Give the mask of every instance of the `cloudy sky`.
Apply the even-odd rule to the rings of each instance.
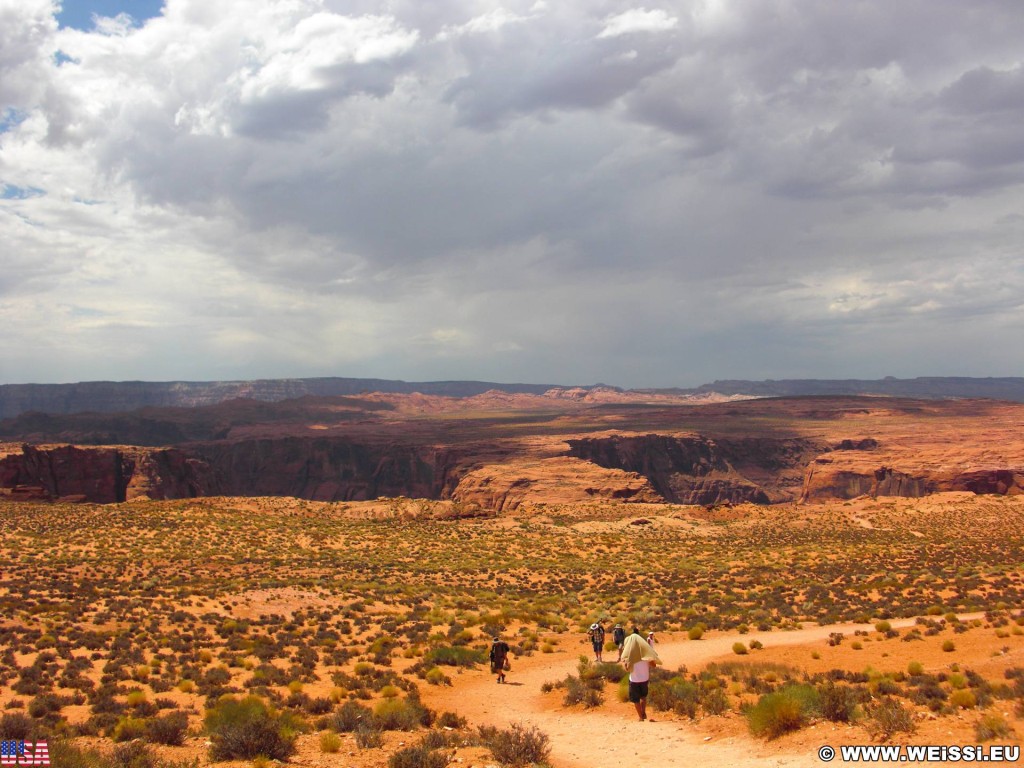
[[[1024,5],[1018,0],[642,0],[432,0],[64,0],[0,0],[0,383],[324,376],[689,386],[721,378],[824,378],[938,375],[1024,375]]]

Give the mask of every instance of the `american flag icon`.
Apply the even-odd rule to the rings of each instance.
[[[25,742],[16,740],[3,740],[0,744],[0,765],[5,766],[13,766],[18,764],[25,756]]]
[[[16,740],[3,740],[0,744],[0,766],[51,766],[47,741],[35,741],[34,748],[30,741],[26,747],[26,741]]]

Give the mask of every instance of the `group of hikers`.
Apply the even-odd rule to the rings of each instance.
[[[634,705],[640,721],[647,720],[646,706],[651,668],[662,662],[654,649],[655,641],[654,632],[648,632],[645,638],[635,625],[628,634],[621,624],[616,623],[612,630],[612,638],[618,650],[618,657],[615,663],[623,663],[629,674],[628,698]],[[510,671],[509,645],[499,637],[494,636],[489,656],[491,672],[496,675],[498,684],[506,682],[506,672]],[[587,635],[591,643],[597,663],[604,663],[603,656],[606,637],[606,630],[600,621],[590,625]]]

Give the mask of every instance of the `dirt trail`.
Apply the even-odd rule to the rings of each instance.
[[[486,670],[469,671],[453,677],[454,689],[424,691],[424,699],[435,708],[452,710],[467,718],[472,725],[493,725],[505,728],[514,721],[537,727],[551,738],[551,764],[556,768],[600,768],[627,765],[663,768],[699,763],[710,768],[751,768],[765,766],[823,767],[814,749],[798,754],[778,752],[770,746],[743,736],[708,739],[687,723],[662,719],[656,710],[648,722],[638,722],[632,705],[609,699],[599,709],[586,711],[553,705],[551,695],[541,694],[542,683],[556,681],[575,671],[579,654],[589,651],[589,644],[555,654],[540,654],[514,659],[508,685],[499,685]],[[798,630],[708,636],[699,641],[665,639],[656,646],[666,668],[674,669],[685,664],[691,671],[721,657],[734,658],[731,645],[738,640],[748,643],[756,638],[767,647],[797,645],[826,640],[831,632],[842,632],[848,636],[871,625],[849,624],[811,627]],[[894,629],[914,625],[913,619],[891,620]],[[605,660],[615,661],[614,651]]]

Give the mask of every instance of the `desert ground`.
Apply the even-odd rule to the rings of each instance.
[[[279,747],[281,760],[304,766],[550,765],[554,768],[621,765],[818,765],[821,745],[868,744],[1017,745],[1024,730],[1023,497],[956,492],[912,498],[863,497],[817,504],[691,506],[671,504],[525,504],[505,514],[458,519],[451,502],[402,499],[342,503],[280,498],[225,497],[106,505],[0,501],[0,526],[8,555],[0,582],[0,726],[4,739],[49,739],[57,766],[268,765]],[[584,632],[596,620],[656,631],[662,663],[652,682],[649,722],[641,722],[620,695],[621,666],[595,664]],[[495,633],[513,646],[508,684],[497,685],[485,654]],[[246,738],[224,725],[251,716],[270,728],[248,755]],[[245,701],[262,710],[237,714]]]

